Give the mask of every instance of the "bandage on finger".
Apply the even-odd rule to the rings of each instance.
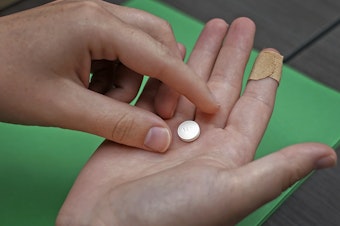
[[[251,80],[258,80],[270,77],[278,82],[280,82],[281,77],[282,69],[283,56],[278,53],[274,51],[265,50],[265,51],[260,52],[255,62],[249,77],[248,79]]]

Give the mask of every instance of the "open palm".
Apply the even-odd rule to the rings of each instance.
[[[256,81],[249,81],[243,95],[240,96],[243,73],[252,47],[255,30],[253,22],[245,18],[236,19],[229,27],[224,21],[215,19],[207,23],[198,40],[188,62],[198,75],[204,78],[220,104],[220,109],[216,114],[210,115],[200,112],[184,97],[179,98],[178,105],[173,117],[166,122],[173,132],[173,141],[167,152],[163,154],[149,152],[107,141],[100,146],[81,172],[62,208],[57,219],[57,225],[203,225],[233,225],[259,206],[279,195],[284,189],[316,168],[334,166],[336,157],[332,149],[324,145],[314,143],[295,145],[253,162],[254,154],[265,130],[273,109],[276,91],[278,84],[275,80],[268,78]],[[155,113],[155,95],[162,95],[156,99],[159,104],[174,95],[167,95],[169,90],[157,81],[150,79],[137,105],[139,107]],[[177,127],[183,120],[194,120],[201,126],[201,134],[197,141],[190,143],[181,142],[176,133]]]

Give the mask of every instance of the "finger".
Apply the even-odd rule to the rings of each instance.
[[[195,104],[198,108],[207,113],[213,113],[218,110],[218,105],[215,100],[209,89],[203,80],[198,78],[192,70],[179,58],[170,51],[166,46],[154,39],[149,35],[124,23],[119,20],[111,18],[109,20],[105,17],[103,25],[95,27],[98,35],[90,37],[90,52],[93,59],[99,59],[104,58],[110,60],[118,59],[126,66],[132,70],[140,74],[145,74],[160,80],[180,93],[184,95]],[[118,34],[116,30],[120,31]],[[93,31],[93,26],[91,30]]]
[[[173,117],[175,111],[177,106],[180,95],[172,89],[166,85],[164,84],[160,84],[157,94],[155,94],[154,99],[155,110],[159,116],[160,115],[163,119],[168,119],[172,117]],[[185,48],[182,44],[178,43],[178,49],[180,50],[182,59],[184,59],[186,53],[186,49]]]
[[[220,19],[213,19],[206,24],[199,37],[191,54],[187,64],[191,68],[195,71],[198,77],[197,79],[201,79],[207,81],[209,77],[220,48],[228,28],[226,22]],[[176,116],[182,119],[194,119],[195,106],[191,103],[185,98],[181,98],[179,102],[178,107],[176,111]]]
[[[269,77],[256,81],[252,80],[249,80],[247,85],[243,94],[237,102],[231,112],[225,129],[228,131],[238,135],[242,141],[240,144],[245,153],[244,154],[244,161],[248,161],[252,159],[258,145],[261,140],[270,118],[273,110],[278,82]],[[255,64],[253,70],[263,67],[265,65]],[[274,51],[276,50],[271,49],[270,49],[264,51]],[[281,71],[282,63],[279,67],[280,72]]]
[[[196,120],[200,125],[203,130],[213,127],[224,128],[232,108],[240,96],[241,89],[244,72],[253,44],[255,32],[255,26],[254,22],[247,18],[238,18],[231,24],[226,37],[220,50],[210,77],[208,83],[208,85],[216,98],[220,104],[220,108],[218,112],[212,116],[211,115],[207,115],[198,111],[196,115]]]
[[[106,96],[108,96],[115,99],[123,102],[130,103],[136,96],[139,90],[143,77],[143,76],[131,70],[123,65],[119,64],[116,70],[113,82],[113,87],[112,85],[110,90],[106,92]]]
[[[163,84],[158,80],[153,78],[149,78],[136,104],[136,106],[140,107],[148,111],[153,112],[159,114],[163,118],[168,118],[172,117],[173,111],[177,104],[172,102],[179,97],[179,94],[169,89]],[[183,58],[184,58],[186,50],[182,44],[178,43],[178,47],[180,50]]]
[[[136,104],[136,106],[140,107],[151,112],[157,113],[159,115],[164,119],[171,118],[175,109],[177,105],[177,99],[179,98],[179,94],[175,92],[165,85],[158,80],[153,78],[149,78]],[[185,48],[182,44],[178,43],[178,48],[179,48],[183,59],[187,50]]]
[[[136,9],[117,5],[113,5],[105,2],[103,2],[111,13],[119,18],[126,23],[131,25],[137,27],[150,35],[155,39],[160,42],[166,46],[183,60],[185,53],[185,50],[183,54],[183,47],[178,45],[175,38],[171,25],[166,21],[156,16],[141,10]],[[155,96],[155,112],[163,118],[167,119],[172,117],[176,108],[178,99],[180,95],[175,91],[168,86],[163,84],[159,87],[158,92]]]
[[[62,112],[53,120],[58,126],[69,129],[82,131],[98,135],[121,144],[132,146],[152,151],[161,152],[166,151],[171,141],[171,134],[168,127],[164,121],[156,115],[142,109],[121,102],[72,84],[57,92],[61,95],[59,95],[55,103],[58,112]],[[63,101],[68,98],[67,102]]]
[[[234,181],[233,188],[234,192],[232,198],[233,207],[231,212],[226,211],[234,218],[241,219],[257,208],[281,194],[285,190],[296,182],[309,174],[312,170],[326,168],[335,166],[337,160],[336,153],[329,147],[325,145],[316,143],[308,143],[304,144],[299,144],[285,148],[278,152],[274,153],[250,163],[240,168],[224,173],[224,183],[227,183],[230,187],[230,181]],[[230,194],[224,194],[229,197],[230,197]]]
[[[103,6],[108,10],[115,16],[116,16],[121,20],[130,25],[138,28],[151,36],[155,39],[160,42],[166,46],[172,51],[180,58],[181,58],[180,50],[178,48],[177,42],[174,35],[171,25],[165,20],[147,12],[134,8],[111,4],[107,2],[102,1]]]
[[[105,2],[103,2],[108,10],[114,15],[126,23],[133,26],[137,27],[148,34],[152,36],[152,37],[166,46],[176,55],[182,59],[184,58],[185,50],[183,54],[183,46],[177,44],[171,25],[167,21],[160,18],[144,11],[133,8],[126,7],[117,5],[113,5]],[[155,109],[158,115],[159,115],[163,118],[167,119],[172,117],[176,108],[179,94],[168,86],[164,84],[159,87],[157,95],[155,97]]]

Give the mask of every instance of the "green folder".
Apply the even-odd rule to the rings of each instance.
[[[59,209],[80,170],[103,139],[99,137],[85,133],[54,128],[47,128],[0,123],[0,225],[18,226],[22,225],[43,226],[53,225]],[[330,89],[312,80],[291,68],[284,65],[282,81],[279,88],[274,112],[266,133],[257,151],[256,159],[269,154],[285,146],[301,142],[315,141],[325,143],[336,148],[340,140],[340,128],[337,122],[340,112],[340,93]],[[169,21],[179,42],[183,43],[190,53],[203,26],[202,23],[181,13],[170,7],[156,1],[146,0],[136,0],[127,2],[128,6],[138,8],[152,13]],[[265,205],[245,218],[239,225],[244,226],[261,225],[280,204],[304,181],[302,180],[291,187],[275,200]],[[245,74],[248,75],[257,53],[253,50]]]

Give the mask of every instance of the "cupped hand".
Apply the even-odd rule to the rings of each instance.
[[[314,143],[299,144],[282,149],[275,153],[254,161],[254,154],[265,130],[272,112],[278,82],[271,78],[267,78],[255,81],[249,81],[242,95],[240,96],[243,73],[252,47],[255,30],[253,22],[245,18],[236,19],[229,27],[224,21],[215,19],[207,23],[198,40],[188,62],[189,66],[205,80],[221,105],[219,111],[213,115],[204,113],[199,110],[184,97],[180,98],[174,117],[166,122],[173,132],[173,141],[168,151],[164,154],[146,152],[109,141],[104,142],[95,153],[81,172],[69,194],[58,216],[57,225],[170,225],[233,225],[258,207],[279,195],[285,189],[315,169],[330,167],[336,163],[336,156],[334,151],[326,145]],[[201,126],[201,136],[193,143],[186,143],[180,140],[175,133],[178,125],[185,120],[195,120]],[[151,79],[137,105],[150,111],[154,111],[154,87],[159,86],[159,82]],[[276,51],[271,48],[265,51]]]
[[[171,139],[169,127],[160,117],[171,117],[176,107],[178,94],[183,94],[204,112],[213,113],[219,108],[203,79],[198,79],[193,70],[183,63],[180,51],[169,24],[160,18],[139,10],[111,4],[104,1],[96,0],[77,1],[73,0],[60,0],[29,10],[0,18],[0,121],[33,125],[54,126],[83,131],[99,135],[119,143],[155,151],[165,151],[169,146]],[[155,108],[166,109],[157,115],[139,108],[132,107],[128,104],[135,96],[140,86],[143,73],[161,81],[170,88],[165,89],[170,101],[156,104]],[[90,72],[94,74],[90,83]]]

